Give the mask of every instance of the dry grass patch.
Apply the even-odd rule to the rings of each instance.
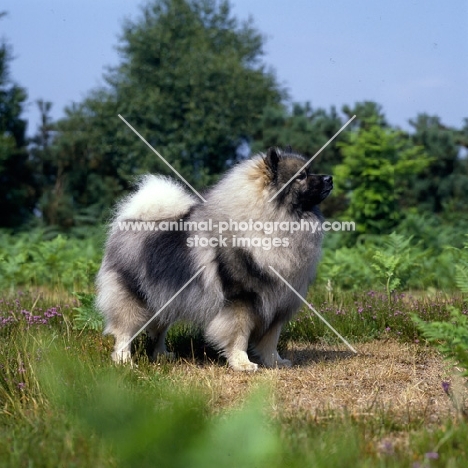
[[[285,356],[293,360],[294,367],[290,369],[263,369],[254,374],[237,373],[221,365],[207,362],[201,365],[186,361],[180,361],[169,367],[169,377],[177,385],[189,389],[197,389],[209,395],[211,408],[214,412],[241,404],[254,389],[261,387],[268,389],[267,404],[273,416],[284,418],[303,416],[308,419],[328,418],[330,414],[347,414],[353,416],[379,416],[384,413],[407,423],[417,420],[435,423],[456,413],[454,406],[442,387],[442,381],[449,381],[457,399],[462,404],[468,400],[468,390],[463,380],[455,375],[450,366],[433,348],[393,341],[376,341],[357,345],[359,355],[354,355],[344,347],[321,344],[309,345],[290,344]]]

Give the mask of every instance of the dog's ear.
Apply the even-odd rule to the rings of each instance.
[[[277,147],[270,147],[268,150],[264,160],[267,166],[272,172],[274,174],[278,173],[277,172],[278,164],[281,157],[281,154]]]

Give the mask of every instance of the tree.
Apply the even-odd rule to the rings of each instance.
[[[372,101],[357,102],[353,107],[346,105],[343,106],[342,110],[349,120],[352,116],[356,115],[355,120],[351,123],[352,128],[365,128],[367,129],[373,126],[378,126],[384,128],[388,128],[389,126],[385,116],[381,105]]]
[[[420,113],[415,120],[409,121],[415,130],[412,136],[413,144],[422,146],[431,158],[431,162],[423,172],[414,176],[412,192],[413,204],[421,210],[432,213],[441,213],[448,210],[459,213],[467,211],[466,204],[468,197],[468,167],[467,160],[460,158],[460,151],[462,147],[466,148],[468,140],[466,127],[460,131],[443,125],[439,117]]]
[[[263,38],[249,21],[240,24],[231,14],[228,2],[211,0],[154,0],[144,7],[140,19],[125,24],[119,48],[122,60],[119,66],[109,71],[106,77],[108,86],[90,93],[84,101],[68,109],[66,118],[57,123],[57,136],[53,145],[57,169],[61,163],[65,190],[63,196],[70,200],[75,211],[94,206],[97,212],[103,212],[130,184],[136,175],[146,172],[170,173],[167,168],[125,125],[117,116],[121,115],[185,177],[196,186],[203,186],[214,181],[219,174],[241,157],[238,150],[242,143],[251,140],[266,105],[278,104],[283,96],[272,73],[261,63]]]
[[[355,222],[358,233],[374,234],[389,233],[402,218],[401,203],[401,195],[407,188],[413,174],[421,172],[429,163],[429,159],[420,146],[414,146],[405,133],[375,125],[360,128],[351,133],[347,142],[340,144],[343,156],[343,163],[335,168],[336,180],[338,184],[338,190],[346,193],[349,201],[349,206],[346,212],[347,217]]]
[[[10,49],[6,43],[1,43],[0,48],[0,210],[2,214],[0,221],[0,227],[15,227],[26,221],[33,213],[37,196],[31,165],[28,159],[26,135],[26,121],[21,116],[27,96],[26,91],[11,80],[9,74],[9,63],[11,59]]]
[[[36,134],[30,141],[30,157],[34,166],[35,176],[40,190],[38,207],[46,224],[56,226],[69,227],[73,225],[74,219],[73,208],[70,197],[64,196],[64,168],[63,161],[54,144],[55,123],[51,119],[50,114],[52,107],[52,103],[44,100],[38,100],[37,104],[40,115],[40,124]]]

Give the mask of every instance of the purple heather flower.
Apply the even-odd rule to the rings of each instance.
[[[425,457],[429,459],[437,459],[439,458],[439,454],[436,452],[429,452],[425,454]]]
[[[393,444],[389,441],[385,441],[382,445],[382,452],[388,455],[390,455],[394,454],[394,449]]]
[[[18,383],[17,387],[21,390],[23,390],[25,388],[26,384],[23,382],[19,382],[21,383]]]
[[[446,381],[442,381],[442,387],[444,391],[447,395],[449,394],[451,385],[450,382]]]

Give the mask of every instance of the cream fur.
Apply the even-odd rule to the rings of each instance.
[[[147,221],[178,217],[186,213],[198,201],[192,196],[178,183],[169,177],[150,175],[146,175],[141,181],[136,192],[124,199],[118,206],[115,221],[130,220],[128,219]]]

